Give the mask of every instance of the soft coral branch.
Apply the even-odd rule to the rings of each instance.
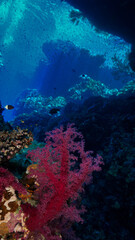
[[[39,163],[38,167],[38,171],[32,170],[30,172],[30,176],[36,175],[39,184],[39,188],[37,192],[38,198],[39,203],[38,204],[37,209],[28,205],[22,205],[24,212],[28,214],[29,217],[26,223],[29,230],[34,231],[34,230],[41,231],[43,227],[48,225],[52,220],[56,219],[61,216],[65,211],[65,216],[71,216],[71,221],[82,220],[79,214],[79,210],[71,205],[69,207],[67,204],[67,200],[70,198],[73,202],[78,196],[78,192],[83,190],[82,184],[85,182],[90,182],[92,175],[92,171],[100,171],[100,164],[102,164],[102,160],[100,156],[94,159],[91,155],[91,152],[84,152],[84,141],[82,135],[76,131],[76,129],[70,124],[65,132],[62,126],[60,129],[56,129],[51,132],[47,133],[46,142],[46,146],[41,149],[39,148],[31,152],[27,155],[34,161]],[[77,161],[81,162],[78,170],[75,170],[75,165]]]
[[[27,192],[21,183],[20,184],[16,177],[6,169],[1,167],[0,168],[0,202],[1,200],[6,187],[8,187],[12,186],[15,190],[19,192],[19,193],[26,194]]]

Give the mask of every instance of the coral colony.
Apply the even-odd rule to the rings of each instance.
[[[62,239],[62,236],[66,238],[68,234],[75,235],[71,227],[73,222],[79,222],[83,223],[83,219],[80,214],[84,213],[86,211],[83,205],[78,208],[77,200],[79,197],[79,193],[83,191],[83,184],[91,182],[93,171],[100,171],[101,169],[100,165],[103,164],[102,159],[98,154],[97,157],[92,157],[92,152],[84,150],[84,141],[83,136],[79,133],[73,125],[68,125],[67,130],[64,131],[63,127],[58,128],[46,134],[45,143],[45,147],[41,148],[37,148],[28,152],[27,158],[30,158],[32,163],[27,169],[19,181],[8,169],[2,167],[3,163],[8,163],[9,160],[24,147],[28,147],[32,140],[32,135],[25,130],[20,129],[7,132],[1,136],[1,143],[0,147],[1,151],[0,186],[1,202],[1,210],[0,215],[1,219],[0,224],[0,232],[5,240],[9,234],[14,239],[42,239]]]

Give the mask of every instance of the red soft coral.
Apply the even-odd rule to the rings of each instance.
[[[16,177],[6,169],[2,167],[0,167],[0,202],[3,194],[3,191],[4,193],[6,187],[8,187],[12,186],[15,190],[19,192],[19,193],[26,194],[27,192],[21,183],[20,184]]]
[[[45,137],[46,144],[44,148],[38,148],[30,152],[29,152],[28,156],[35,162],[39,162],[38,170],[31,170],[30,176],[35,175],[37,176],[37,181],[39,185],[39,188],[37,192],[37,197],[39,202],[37,208],[32,207],[28,204],[22,206],[25,213],[29,214],[29,217],[26,223],[29,230],[32,231],[38,230],[37,231],[43,232],[43,228],[49,224],[53,220],[57,219],[62,216],[72,221],[82,221],[79,213],[84,210],[79,210],[74,206],[72,204],[68,205],[66,201],[70,199],[70,203],[77,199],[78,193],[83,190],[82,185],[85,182],[89,183],[92,177],[92,172],[101,170],[100,165],[102,162],[102,158],[99,156],[93,158],[90,151],[84,152],[84,142],[83,138],[81,134],[77,132],[73,125],[69,125],[66,131],[61,127],[52,131],[48,133],[46,139]],[[77,163],[79,167],[75,167],[76,163]]]

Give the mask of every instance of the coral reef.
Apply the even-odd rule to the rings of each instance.
[[[4,121],[2,114],[3,109],[0,105],[1,111],[1,122],[0,141],[0,239],[6,240],[9,239],[23,239],[23,236],[27,230],[25,226],[24,219],[25,216],[20,207],[20,201],[18,198],[18,193],[22,195],[26,195],[27,193],[26,189],[10,171],[5,168],[10,168],[9,163],[11,159],[25,147],[27,148],[33,140],[32,134],[26,130],[21,130],[19,127],[17,130],[13,130],[9,123],[7,125]]]
[[[26,123],[25,127],[31,128],[30,127],[31,118],[33,121],[33,131],[34,129],[34,122],[40,121],[34,136],[39,141],[43,141],[44,137],[43,132],[53,129],[61,124],[65,126],[69,123],[74,122],[77,128],[83,135],[85,139],[85,146],[86,150],[91,149],[104,157],[104,164],[102,172],[97,174],[93,173],[93,185],[85,187],[85,194],[81,193],[82,204],[86,207],[87,211],[83,216],[84,224],[80,226],[78,223],[74,224],[74,229],[78,237],[82,239],[97,240],[103,240],[107,239],[114,240],[125,240],[127,239],[134,240],[134,221],[135,197],[134,186],[135,182],[134,175],[134,163],[135,121],[135,113],[134,108],[135,104],[134,85],[134,80],[129,83],[115,95],[108,97],[92,96],[83,101],[73,101],[68,103],[63,109],[60,116],[46,116],[33,114],[23,118]],[[15,119],[14,126],[19,123],[20,115]]]
[[[39,94],[38,90],[34,89],[28,89],[22,93],[18,98],[16,101],[16,104],[14,112],[15,117],[15,121],[12,122],[12,127],[14,128],[17,126],[24,129],[24,128],[28,128],[33,134],[37,141],[41,141],[44,140],[44,135],[46,131],[48,131],[52,130],[56,123],[55,123],[59,117],[60,119],[61,111],[64,107],[66,104],[66,99],[63,97],[59,96],[55,98],[51,97],[51,96],[47,98],[44,97]],[[60,111],[56,114],[54,114],[55,118],[50,114],[50,110],[54,108],[58,108]],[[43,123],[48,123],[50,124],[50,128],[46,128],[47,125]],[[42,133],[42,138],[41,136]]]
[[[132,81],[127,82],[123,88],[119,90],[115,88],[116,89],[110,89],[104,84],[99,81],[97,81],[88,76],[89,75],[84,74],[82,75],[80,75],[81,81],[73,87],[68,90],[70,94],[70,97],[74,99],[80,99],[80,100],[85,97],[84,96],[88,98],[88,96],[92,95],[93,96],[109,97],[110,96],[118,96],[121,94],[125,94],[130,96],[130,95],[134,94],[135,90],[135,80],[130,80]]]
[[[93,172],[102,170],[100,166],[103,162],[102,159],[98,154],[97,157],[92,157],[92,152],[90,151],[85,152],[84,147],[84,142],[83,137],[72,125],[68,125],[67,130],[61,127],[50,132],[46,133],[45,143],[45,147],[35,149],[29,152],[26,158],[30,158],[33,163],[28,167],[26,172],[19,181],[15,176],[6,169],[0,167],[0,194],[1,198],[0,207],[0,236],[5,240],[9,238],[12,239],[33,239],[60,240],[61,238],[68,239],[69,231],[73,237],[72,224],[74,222],[83,223],[83,218],[79,215],[85,212],[85,208],[80,204],[78,205],[79,194],[83,191],[83,183],[87,184],[91,182]],[[21,149],[31,143],[32,139],[31,132],[29,136],[26,130],[18,129],[17,133],[15,129],[9,134],[6,132],[9,144],[15,140]],[[8,154],[4,157],[8,159]],[[28,138],[26,142],[26,135]],[[11,139],[11,134],[13,135]]]
[[[135,80],[132,80],[130,81],[121,89],[120,90],[117,95],[123,94],[121,95],[125,94],[124,95],[132,96],[135,92]]]
[[[104,84],[99,81],[93,80],[92,78],[85,74],[82,75],[80,75],[81,81],[73,87],[68,90],[71,95],[71,98],[76,99],[80,99],[80,101],[85,94],[85,93],[89,91],[89,96],[90,94],[96,96],[108,97],[114,95],[116,95],[118,93],[118,89],[110,89]]]
[[[16,105],[14,113],[16,115],[22,114],[23,113],[28,114],[33,113],[31,112],[42,114],[40,113],[44,112],[44,114],[49,113],[50,110],[55,107],[60,108],[64,107],[66,105],[66,101],[64,97],[59,96],[55,98],[51,97],[51,96],[47,98],[41,95],[40,94],[37,89],[27,89],[17,98],[16,103]]]
[[[7,131],[0,131],[0,165],[7,165],[10,159],[14,157],[16,153],[17,153],[22,149],[25,147],[26,148],[28,148],[28,144],[29,146],[33,140],[32,133],[27,131],[28,130],[22,130],[19,128],[16,130],[12,130],[11,132]]]
[[[134,80],[128,83],[125,87],[115,94],[109,97],[92,96],[83,101],[76,101],[70,102],[64,107],[59,116],[52,115],[33,112],[29,114],[19,114],[13,123],[11,127],[19,126],[27,128],[32,130],[36,139],[42,143],[44,139],[44,132],[48,131],[63,124],[64,128],[56,129],[47,136],[45,145],[40,144],[38,149],[35,149],[39,143],[34,142],[31,146],[32,151],[26,156],[27,151],[23,150],[19,157],[16,153],[16,156],[8,162],[13,161],[13,166],[22,159],[28,160],[28,167],[26,173],[20,181],[23,185],[27,193],[18,192],[18,199],[22,202],[20,206],[25,218],[25,230],[27,233],[27,239],[64,239],[84,239],[97,240],[114,239],[119,240],[134,239],[134,217],[135,201],[134,182],[135,184],[134,173],[135,169],[134,165],[135,119],[134,104],[135,106],[134,85]],[[72,199],[72,196],[65,200],[66,210],[62,204],[62,200],[57,193],[57,183],[59,182],[59,187],[66,188],[66,183],[63,187],[60,176],[60,172],[62,165],[62,156],[66,156],[67,151],[63,149],[62,141],[65,141],[66,131],[64,131],[67,124],[74,122],[77,127],[82,133],[86,141],[85,146],[86,150],[91,149],[103,156],[105,165],[102,168],[102,172],[97,173],[93,172],[93,182],[92,186],[84,185],[85,191],[79,193],[78,198]],[[79,173],[79,169],[81,162],[81,158],[76,151],[74,157],[71,149],[70,157],[72,155],[71,163],[74,159],[79,158],[74,167],[70,165],[69,176],[72,171],[73,175]],[[37,231],[33,231],[31,224],[35,225],[38,220]],[[51,196],[60,200],[53,207],[53,200]],[[80,226],[82,212],[84,222]],[[42,213],[48,210],[48,217]],[[86,208],[87,212],[81,207],[81,203]],[[71,218],[71,212],[76,214]],[[77,142],[78,137],[74,143],[80,146]],[[61,205],[64,209],[58,209]],[[35,219],[34,224],[31,219]],[[41,225],[44,221],[44,227]],[[69,132],[66,137],[70,136]],[[71,138],[75,135],[71,134]],[[68,151],[71,148],[67,147]],[[45,187],[47,184],[49,188]],[[61,137],[58,137],[59,133]]]

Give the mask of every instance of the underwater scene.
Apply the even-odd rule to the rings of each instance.
[[[135,30],[135,0],[0,0],[0,240],[134,240],[135,218]]]

